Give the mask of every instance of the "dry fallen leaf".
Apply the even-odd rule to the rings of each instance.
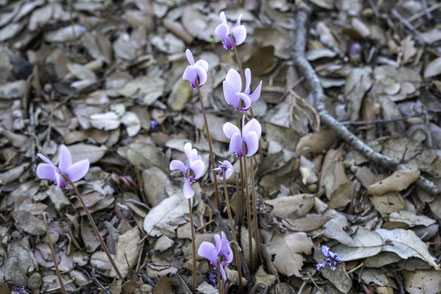
[[[372,195],[382,195],[389,192],[398,192],[402,191],[406,189],[418,179],[420,175],[420,170],[396,170],[393,174],[386,178],[378,182],[371,185],[368,189],[368,193]]]
[[[270,242],[266,246],[269,253],[274,256],[273,264],[281,274],[288,276],[294,275],[300,278],[300,271],[303,265],[303,259],[302,253],[308,255],[312,253],[313,244],[310,238],[305,233],[299,232],[297,233],[287,233],[283,235],[276,234]]]
[[[280,196],[274,199],[270,200],[265,200],[265,203],[273,207],[272,212],[276,216],[285,218],[296,217],[301,217],[306,215],[310,211],[314,204],[314,194],[298,194],[300,195],[288,196]]]
[[[424,78],[427,78],[435,76],[440,74],[441,72],[441,57],[438,57],[430,62],[426,67],[425,71],[424,72]]]
[[[138,257],[139,253],[140,241],[141,240],[140,235],[139,229],[135,226],[134,228],[119,236],[118,237],[115,247],[116,251],[116,257],[114,260],[120,272],[123,277],[127,277],[130,269],[132,269],[136,264]],[[112,277],[117,277],[115,270],[112,268],[110,275]]]

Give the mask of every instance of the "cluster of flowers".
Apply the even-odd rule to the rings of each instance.
[[[238,111],[245,112],[250,108],[252,103],[258,100],[261,94],[262,81],[259,83],[255,90],[251,93],[251,72],[248,68],[244,70],[244,86],[240,73],[234,69],[229,70],[223,83],[223,92],[226,103],[232,106]],[[245,124],[245,116],[243,116],[242,129],[228,122],[223,125],[223,132],[229,140],[230,138],[229,151],[235,153],[238,157],[251,156],[257,152],[262,131],[260,123],[254,118],[249,121]],[[184,148],[187,159],[186,164],[178,160],[173,160],[170,165],[170,170],[178,170],[182,171],[185,181],[183,189],[186,197],[193,197],[194,192],[190,185],[202,176],[205,166],[196,149],[192,149],[191,143],[187,143]],[[217,268],[217,259],[223,259],[220,263],[220,269],[223,279],[226,280],[225,272],[225,268],[233,259],[233,254],[228,241],[225,236],[224,232],[222,232],[222,240],[217,234],[215,237],[216,246],[208,242],[203,242],[198,251],[199,255],[206,258],[210,261],[214,268]],[[231,50],[245,41],[247,34],[245,26],[241,24],[241,15],[237,20],[235,26],[231,28],[228,24],[224,12],[220,12],[220,18],[221,22],[217,27],[215,31],[216,35],[222,40],[223,46],[226,50]],[[197,88],[203,86],[207,80],[208,63],[202,59],[195,62],[192,52],[187,48],[186,55],[189,64],[183,74],[183,79],[189,81],[193,88]],[[221,178],[224,170],[226,178],[230,177],[233,172],[233,168],[230,162],[224,160],[216,170]]]

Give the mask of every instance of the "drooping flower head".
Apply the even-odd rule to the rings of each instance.
[[[184,151],[186,155],[188,163],[186,164],[179,160],[172,160],[170,164],[170,170],[178,170],[182,171],[184,176],[185,182],[183,188],[185,198],[190,198],[194,196],[194,191],[192,188],[191,184],[204,175],[205,165],[201,158],[196,149],[192,149],[192,144],[187,142],[184,146]]]
[[[235,25],[231,30],[227,22],[226,17],[224,12],[222,11],[220,15],[221,24],[218,25],[215,30],[215,34],[221,39],[223,43],[223,47],[228,50],[233,50],[233,45],[230,36],[230,34],[233,38],[236,46],[241,44],[246,40],[247,32],[245,26],[241,25],[241,21],[242,13],[238,18]]]
[[[336,265],[344,261],[336,254],[337,253],[332,252],[328,246],[324,245],[323,244],[321,248],[323,255],[325,255],[327,257],[325,261],[322,263],[317,264],[317,270],[319,271],[328,264],[329,264],[330,269],[333,271],[336,269]]]
[[[208,64],[207,61],[203,60],[204,59],[198,60],[195,64],[194,59],[194,58],[190,50],[188,48],[186,51],[186,56],[189,63],[183,74],[183,78],[184,80],[188,80],[193,88],[200,87],[204,85],[207,79]]]
[[[227,103],[228,104],[234,106],[236,110],[245,111],[249,109],[251,105],[251,103],[257,101],[260,97],[261,94],[262,80],[251,95],[250,93],[251,77],[251,72],[249,68],[246,68],[244,72],[245,74],[245,87],[242,93],[242,80],[240,75],[235,69],[230,69],[227,73],[225,81],[223,83],[223,89],[224,97]]]
[[[224,232],[222,230],[221,235],[222,237],[216,234],[214,237],[215,241],[215,246],[211,243],[206,241],[202,242],[198,250],[198,255],[209,260],[212,266],[217,269],[218,260],[220,259],[220,271],[223,279],[227,281],[225,270],[226,266],[232,262],[234,257],[232,249],[228,240],[226,237]]]
[[[228,179],[233,173],[233,167],[231,163],[227,160],[222,161],[224,162],[220,162],[221,164],[220,166],[214,169],[217,173],[219,176],[222,181],[223,179],[223,174],[225,170],[225,178]]]
[[[253,118],[245,125],[243,119],[242,126],[242,132],[234,125],[228,122],[223,125],[223,130],[228,139],[230,139],[229,151],[236,153],[236,156],[243,157],[243,146],[244,148],[246,157],[254,155],[257,152],[259,141],[261,134],[261,125],[257,120]]]
[[[38,164],[36,172],[37,176],[42,179],[48,179],[54,182],[57,190],[66,188],[69,184],[60,173],[67,175],[72,182],[76,182],[85,176],[89,169],[90,163],[88,159],[83,160],[73,163],[71,154],[69,150],[65,145],[61,145],[59,153],[59,162],[57,168],[47,157],[42,154],[37,154],[45,163]]]

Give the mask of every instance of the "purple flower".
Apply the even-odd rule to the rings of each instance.
[[[251,156],[257,152],[259,144],[259,139],[261,135],[261,124],[254,118],[245,125],[243,119],[242,126],[242,132],[234,125],[228,122],[223,125],[223,130],[228,139],[230,139],[229,152],[235,152],[237,156],[242,157],[243,155],[243,151],[242,147],[244,143],[246,157]]]
[[[217,267],[218,260],[220,257],[220,271],[223,279],[227,281],[225,270],[226,266],[232,262],[234,257],[232,249],[229,242],[226,237],[224,232],[222,230],[221,237],[216,234],[214,237],[216,246],[207,241],[202,242],[198,250],[198,255],[205,258],[209,260],[212,266],[216,269]]]
[[[236,108],[236,110],[244,111],[248,110],[252,103],[258,100],[261,94],[262,80],[252,94],[250,94],[251,72],[249,68],[244,70],[245,76],[245,88],[242,93],[242,80],[240,74],[236,70],[232,69],[229,70],[223,83],[223,91],[226,102]]]
[[[233,167],[231,163],[227,160],[222,161],[224,162],[220,162],[221,164],[220,166],[214,169],[222,180],[223,180],[223,173],[225,169],[225,175],[227,180],[233,173]]]
[[[336,265],[344,261],[335,253],[331,251],[330,250],[328,246],[324,245],[323,244],[321,248],[323,255],[325,255],[327,257],[325,261],[322,263],[317,264],[317,270],[319,271],[328,264],[329,264],[330,269],[333,271],[336,269]]]
[[[182,171],[184,176],[185,182],[183,188],[185,198],[190,198],[194,195],[194,191],[191,186],[191,184],[201,177],[204,173],[205,165],[198,153],[196,149],[192,149],[192,143],[186,143],[184,147],[184,151],[186,155],[188,162],[186,165],[180,160],[172,160],[170,164],[170,170],[178,170]]]
[[[220,15],[221,24],[218,25],[215,30],[215,34],[221,39],[223,43],[223,47],[228,50],[233,50],[233,45],[231,40],[230,35],[231,34],[234,40],[236,46],[241,44],[246,40],[247,32],[245,26],[241,25],[241,21],[242,13],[238,18],[235,26],[231,30],[227,23],[226,17],[224,12],[221,12]]]
[[[68,176],[71,181],[75,182],[79,180],[85,176],[89,169],[90,164],[88,159],[82,160],[77,162],[73,164],[71,154],[69,150],[65,145],[61,145],[59,153],[59,162],[57,168],[47,157],[42,154],[37,154],[45,163],[40,163],[37,167],[36,173],[39,178],[44,179],[48,179],[52,181],[56,184],[56,190],[63,189],[68,186],[68,183],[61,174],[62,173]]]
[[[207,79],[208,63],[204,60],[203,59],[199,60],[195,63],[194,61],[194,57],[189,49],[187,49],[186,52],[186,56],[189,63],[183,74],[183,78],[184,80],[188,80],[193,88],[199,87],[203,86]]]

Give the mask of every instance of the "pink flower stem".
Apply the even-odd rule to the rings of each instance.
[[[46,212],[43,212],[43,217],[49,245],[51,252],[51,256],[53,260],[56,273],[60,285],[61,291],[65,294],[67,294],[58,266],[58,263],[56,259],[55,252],[52,242],[49,230],[48,223],[47,219]]]
[[[203,103],[201,92],[200,91],[199,82],[197,79],[196,83],[198,96],[200,103],[203,116],[204,120],[205,127],[207,139],[209,146],[210,155],[210,159],[212,167],[213,178],[215,191],[216,204],[218,209],[221,210],[220,198],[219,196],[217,179],[216,175],[216,171],[214,170],[215,166],[214,154],[213,152],[211,136],[210,135],[208,123],[205,110]]]
[[[257,207],[256,200],[255,187],[254,166],[254,157],[251,157],[250,163],[251,173],[251,181],[252,189],[251,187],[252,197],[253,212],[254,228],[255,233],[256,249],[257,255],[260,256],[260,240],[258,222]]]
[[[188,198],[188,202],[190,219],[191,226],[192,244],[192,252],[193,256],[192,269],[192,292],[195,293],[196,289],[197,280],[196,279],[197,275],[196,262],[196,251],[195,234],[195,230],[194,226],[192,209],[191,198]]]
[[[244,145],[243,148],[243,155],[242,159],[244,163],[244,174],[243,172],[244,177],[245,191],[246,199],[247,217],[248,231],[249,253],[250,269],[253,270],[254,268],[253,254],[252,235],[252,227],[251,206],[249,194],[248,184],[247,165],[246,161],[247,162],[245,150]]]
[[[235,228],[232,216],[227,187],[225,169],[223,169],[222,174],[223,172],[223,177],[224,193],[226,201],[227,207],[227,211],[230,224],[232,233],[233,239],[237,244],[237,238]],[[234,250],[234,251],[238,273],[239,283],[239,289],[240,293],[243,293],[242,276],[241,264],[240,259],[239,253],[237,248],[235,245]]]
[[[74,190],[75,193],[79,199],[82,206],[85,211],[90,223],[91,224],[95,234],[97,237],[110,262],[116,273],[116,274],[121,281],[124,281],[124,279],[120,272],[111,255],[94,221],[90,213],[90,212],[85,203],[77,188],[76,187],[67,175],[63,173],[60,173],[66,181],[68,181],[71,186]]]

